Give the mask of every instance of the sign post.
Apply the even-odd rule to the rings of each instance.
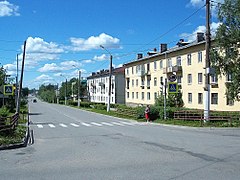
[[[168,85],[168,93],[170,94],[174,94],[178,93],[178,84],[175,82],[169,82]]]
[[[13,95],[14,90],[13,89],[13,85],[4,85],[4,93],[2,94],[7,95]]]

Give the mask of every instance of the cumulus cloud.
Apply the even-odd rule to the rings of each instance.
[[[5,0],[6,1],[1,1],[0,4],[0,17],[7,16],[18,16],[20,15],[18,11],[19,7],[13,4],[12,4]]]
[[[40,72],[60,72],[73,69],[76,68],[78,68],[82,66],[82,64],[78,62],[74,61],[66,61],[62,62],[58,65],[55,63],[46,64],[42,67],[37,70]]]
[[[70,41],[72,45],[71,50],[76,51],[85,51],[89,50],[98,49],[100,48],[100,45],[102,45],[106,48],[120,48],[119,44],[120,40],[104,33],[102,33],[98,36],[92,36],[87,39],[79,38],[74,37],[70,38]]]
[[[192,42],[196,40],[196,36],[198,32],[200,32],[205,33],[206,29],[206,26],[205,26],[201,25],[203,26],[199,26],[191,33],[184,33],[180,34],[180,37],[184,39],[186,39],[187,42]],[[212,37],[214,37],[216,33],[217,28],[219,27],[220,23],[215,23],[214,21],[211,25],[211,33]]]
[[[43,74],[41,75],[37,77],[36,77],[34,81],[37,82],[49,81],[53,79],[53,78],[48,75]]]
[[[93,60],[100,61],[106,60],[109,59],[109,56],[105,55],[107,54],[103,54],[100,56],[94,56]]]

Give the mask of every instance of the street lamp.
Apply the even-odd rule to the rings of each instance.
[[[79,75],[78,80],[78,107],[80,107],[80,91],[81,77],[81,72],[82,71],[78,70],[78,77]],[[77,66],[73,65],[73,66],[77,68]]]
[[[112,54],[102,45],[99,46],[106,51],[110,56],[110,60],[109,73],[109,86],[108,97],[107,112],[111,111],[110,110],[110,106],[111,94],[111,83],[112,69]]]
[[[61,74],[60,76],[64,77],[66,79],[65,92],[65,105],[67,105],[67,78]]]

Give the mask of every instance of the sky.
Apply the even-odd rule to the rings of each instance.
[[[175,46],[179,39],[183,39],[190,42],[195,40],[196,32],[205,32],[206,10],[204,6],[206,0],[177,0],[173,1],[153,0],[43,0],[0,0],[0,66],[4,67],[11,79],[17,76],[16,63],[17,55],[19,62],[19,76],[23,57],[23,45],[26,40],[26,54],[24,72],[23,87],[36,88],[43,84],[59,84],[67,79],[78,77],[79,69],[83,78],[90,76],[92,72],[96,72],[100,70],[109,68],[109,61],[110,53],[113,57],[113,66],[116,68],[136,59],[137,52],[145,55],[156,47],[159,52],[160,43],[166,43],[169,49]],[[211,14],[211,29],[213,36],[219,24],[217,18],[216,7],[217,3],[212,3]],[[215,2],[223,2],[223,0],[215,0]]]

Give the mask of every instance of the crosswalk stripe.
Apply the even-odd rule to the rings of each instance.
[[[125,126],[123,124],[116,122],[112,122],[112,124],[118,125],[121,126]]]
[[[59,125],[62,127],[66,128],[67,126],[67,125],[60,123]]]
[[[47,125],[51,128],[55,128],[55,125],[51,124],[49,124]]]
[[[71,123],[69,124],[75,127],[79,127],[79,125],[74,123]]]
[[[38,129],[39,128],[43,128],[43,125],[39,124],[37,124]]]
[[[122,121],[120,123],[133,126],[135,124],[131,123]]]
[[[101,126],[103,125],[98,123],[92,122],[91,123],[92,125]]]
[[[114,126],[114,125],[106,122],[102,122],[101,124],[109,126]]]
[[[91,127],[89,126],[93,126],[92,125],[82,122],[81,124],[84,126]]]

